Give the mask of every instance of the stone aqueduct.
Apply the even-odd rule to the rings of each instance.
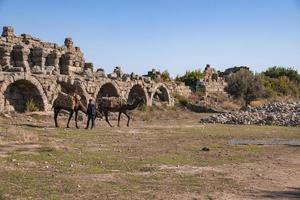
[[[123,74],[118,67],[112,74],[106,76],[102,70],[94,71],[92,63],[85,63],[84,57],[79,47],[73,47],[73,43],[71,38],[66,38],[65,45],[62,46],[52,43],[43,42],[38,39],[26,34],[19,36],[15,36],[12,27],[3,27],[0,43],[0,110],[3,112],[9,111],[24,112],[26,108],[26,102],[30,99],[34,100],[40,111],[50,111],[54,100],[60,91],[70,94],[76,92],[81,96],[84,103],[90,98],[97,99],[104,96],[119,96],[130,101],[137,96],[144,98],[146,105],[150,106],[156,101],[169,106],[172,106],[174,102],[172,94],[177,93],[188,95],[190,90],[181,84],[156,82],[145,76],[140,76],[133,74]]]

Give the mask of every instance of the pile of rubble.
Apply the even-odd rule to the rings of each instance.
[[[256,107],[252,107],[248,106],[248,108],[244,111],[225,113],[213,115],[207,118],[199,120],[204,123],[210,123],[233,124],[243,124],[248,125],[252,124],[261,125],[267,125],[290,126],[300,126],[300,102],[293,102],[289,103],[281,102],[272,103]]]

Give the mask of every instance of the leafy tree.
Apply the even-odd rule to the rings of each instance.
[[[161,77],[163,81],[170,81],[171,79],[169,72],[166,70],[161,73]]]
[[[241,70],[235,73],[231,74],[228,78],[227,82],[227,86],[225,87],[225,91],[229,93],[231,95],[236,98],[242,99],[245,103],[246,106],[250,104],[250,102],[262,96],[264,91],[263,83],[261,78],[259,75],[255,75],[250,71],[242,69]]]
[[[268,69],[264,72],[263,73],[264,75],[268,77],[273,78],[287,77],[290,81],[294,81],[298,83],[300,83],[300,74],[295,70],[291,68],[277,67],[276,66]]]
[[[269,94],[268,97],[281,96],[290,96],[299,97],[300,95],[300,84],[296,84],[298,83],[294,81],[292,81],[286,76],[281,76],[278,78],[271,78],[267,76],[263,76],[263,83],[266,90]]]
[[[189,86],[193,89],[195,90],[196,88],[196,84],[198,79],[203,78],[204,78],[205,74],[205,73],[200,70],[194,70],[192,71],[186,71],[186,73],[182,76],[177,76],[175,80],[178,81],[184,82],[185,84],[185,85]]]

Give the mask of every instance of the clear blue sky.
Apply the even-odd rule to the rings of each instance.
[[[85,55],[87,61],[93,62],[95,66],[104,68],[107,72],[111,72],[114,66],[118,65],[122,66],[124,71],[143,74],[152,68],[163,70],[167,69],[172,75],[182,74],[187,70],[202,68],[208,63],[221,70],[231,66],[247,65],[255,71],[260,71],[275,65],[293,67],[300,72],[300,0],[294,0],[105,0],[47,0],[0,0],[0,25],[12,25],[15,29],[16,34],[27,33],[47,41],[63,44],[64,38],[71,35],[76,46],[80,46]]]

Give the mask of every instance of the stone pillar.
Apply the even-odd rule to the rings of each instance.
[[[11,65],[11,58],[12,46],[6,45],[2,44],[4,45],[0,45],[0,66],[4,66]]]
[[[78,67],[84,69],[84,67],[85,61],[84,56],[79,47],[75,47],[76,57],[75,67]]]
[[[47,53],[45,49],[39,47],[35,47],[34,49],[33,47],[32,54],[32,60],[31,60],[33,64],[33,66],[40,66],[42,68],[45,66]]]
[[[12,55],[12,59],[13,61],[14,67],[21,68],[23,68],[25,72],[30,72],[30,69],[28,61],[28,57],[30,53],[30,49],[27,48],[21,45],[17,45],[13,47]]]
[[[64,48],[65,54],[62,55],[60,65],[60,70],[61,74],[65,74],[70,75],[75,73],[80,74],[83,72],[84,68],[84,61],[82,52],[81,52],[79,47],[74,47],[73,44],[72,38],[66,38],[64,44],[65,44]]]
[[[61,60],[60,65],[60,73],[62,74],[71,75],[74,62],[73,63],[74,58],[74,54],[72,52],[68,52],[64,54],[61,57],[60,62]]]
[[[9,26],[4,26],[3,28],[2,37],[14,37],[15,35],[14,36],[14,31],[13,27]]]
[[[47,60],[47,65],[50,66],[54,66],[56,72],[60,73],[59,60],[61,56],[61,54],[58,50],[54,50],[48,55]]]
[[[73,50],[74,49],[73,44],[72,38],[70,37],[67,38],[66,37],[64,43],[68,51]]]

